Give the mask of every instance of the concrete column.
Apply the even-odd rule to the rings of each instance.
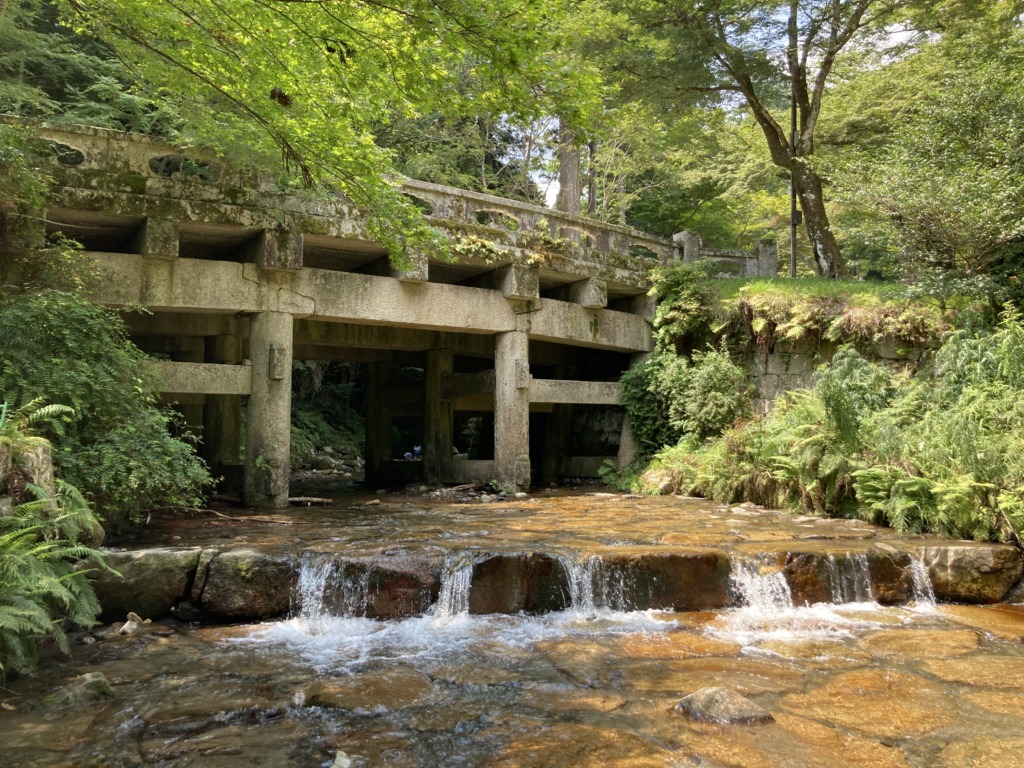
[[[529,488],[530,482],[529,429],[529,402],[530,380],[527,325],[528,315],[518,314],[516,331],[497,334],[495,354],[495,467],[499,484],[504,488],[512,490]]]
[[[384,465],[391,457],[392,408],[390,402],[384,395],[384,390],[390,382],[392,366],[390,362],[373,362],[367,364],[365,410],[365,437],[364,456],[366,481],[371,484],[378,484],[385,480]]]
[[[426,352],[424,423],[424,479],[429,484],[440,484],[443,463],[451,459],[453,443],[454,415],[452,400],[442,397],[442,389],[444,378],[452,375],[454,370],[454,353],[449,349],[433,349]]]
[[[771,239],[764,239],[757,242],[757,277],[766,278],[776,277],[778,270],[778,261],[777,244],[775,240]]]
[[[225,467],[235,467],[241,464],[242,398],[236,395],[206,395],[203,419],[203,456],[214,475],[223,475]],[[205,338],[205,363],[238,364],[242,358],[242,339],[236,335],[218,335]]]
[[[287,507],[290,472],[290,432],[291,368],[293,344],[293,319],[290,313],[264,312],[253,315],[250,320],[249,352],[252,364],[252,385],[247,407],[245,481],[245,503],[250,506]]]
[[[672,238],[673,242],[682,253],[682,260],[686,263],[694,262],[700,259],[700,253],[702,245],[700,235],[693,232],[685,231],[674,234]]]

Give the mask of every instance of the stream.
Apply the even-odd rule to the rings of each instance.
[[[510,766],[973,766],[1017,766],[1024,751],[1024,606],[936,605],[926,575],[915,577],[913,601],[897,606],[879,605],[853,556],[835,561],[831,601],[795,606],[781,573],[754,554],[735,561],[729,585],[739,598],[735,607],[703,612],[632,611],[626,585],[603,569],[597,541],[619,550],[667,537],[691,543],[729,538],[740,550],[758,526],[767,538],[787,528],[820,532],[820,524],[753,508],[725,508],[705,502],[564,494],[545,497],[516,518],[514,534],[500,533],[505,545],[548,537],[559,552],[570,588],[569,608],[531,616],[468,613],[474,544],[496,528],[492,510],[455,505],[442,525],[435,505],[399,500],[368,507],[364,498],[341,505],[350,524],[341,529],[329,509],[265,526],[256,516],[240,527],[158,521],[146,535],[158,541],[181,535],[189,542],[241,537],[283,547],[314,543],[303,556],[291,616],[280,621],[226,626],[192,626],[162,619],[126,637],[104,631],[74,636],[72,657],[52,657],[35,677],[10,680],[0,692],[0,762],[6,766]],[[446,554],[438,599],[424,615],[387,622],[364,617],[366,586],[323,552],[408,547],[412,541],[431,542]],[[694,721],[672,710],[679,699],[709,685],[730,688],[769,710],[775,721],[760,725],[730,725]],[[62,694],[80,675],[97,672],[110,681],[110,696],[72,700]],[[890,533],[837,520],[836,537],[888,537]],[[409,506],[419,528],[395,529],[387,505]],[[642,524],[617,527],[615,510],[628,502]],[[675,503],[694,512],[667,529],[664,515]]]

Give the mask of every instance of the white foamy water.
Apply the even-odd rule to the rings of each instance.
[[[789,585],[781,568],[765,559],[734,560],[731,584],[740,602],[740,607],[724,610],[705,630],[710,636],[737,643],[749,651],[763,651],[762,646],[779,643],[788,644],[853,639],[858,632],[880,625],[868,617],[882,609],[871,597],[870,581],[867,576],[867,560],[851,556],[838,560],[830,557],[827,562],[835,602],[798,607],[794,605]]]
[[[339,672],[356,671],[372,663],[397,661],[414,662],[460,658],[485,644],[491,654],[498,647],[527,648],[536,643],[566,637],[614,635],[642,632],[661,633],[678,627],[671,614],[659,611],[618,612],[599,608],[591,617],[581,618],[572,610],[536,615],[473,615],[463,612],[452,615],[427,615],[395,621],[380,621],[357,617],[301,617],[257,626],[250,635],[232,642],[260,647],[284,647],[292,654],[319,670]]]

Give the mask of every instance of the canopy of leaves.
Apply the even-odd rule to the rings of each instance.
[[[410,241],[437,245],[437,236],[391,183],[392,156],[374,142],[374,130],[396,118],[440,111],[451,117],[480,112],[524,117],[536,114],[544,103],[568,95],[572,73],[551,66],[556,7],[533,0],[456,0],[448,3],[415,0],[394,4],[365,0],[344,3],[261,0],[212,3],[193,0],[101,0],[97,2],[63,1],[78,23],[106,41],[149,82],[161,86],[162,96],[179,110],[190,136],[237,160],[248,159],[262,170],[276,166],[278,157],[308,185],[317,182],[337,188],[370,214],[373,236],[397,253]],[[460,88],[460,78],[469,77],[476,83],[470,90]]]

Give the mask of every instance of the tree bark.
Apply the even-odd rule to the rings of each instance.
[[[803,158],[796,158],[790,172],[795,174],[796,187],[808,235],[812,249],[812,254],[818,274],[822,277],[833,279],[844,276],[845,270],[838,244],[832,231],[824,203],[821,178],[807,164]]]
[[[582,191],[580,172],[581,159],[579,147],[575,144],[575,135],[567,129],[564,123],[560,119],[558,134],[559,141],[557,151],[557,157],[559,165],[559,190],[556,202],[556,208],[560,211],[573,214],[579,214]]]

